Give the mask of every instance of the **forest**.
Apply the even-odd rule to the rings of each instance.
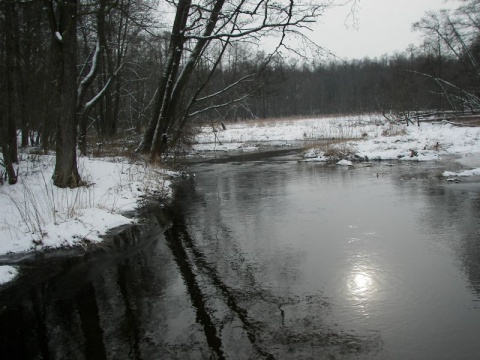
[[[151,162],[161,160],[175,148],[187,145],[196,126],[218,122],[258,119],[378,112],[393,114],[408,111],[454,111],[474,114],[480,107],[480,0],[460,0],[456,10],[427,13],[411,27],[423,35],[423,45],[373,59],[342,60],[310,41],[306,29],[332,5],[333,1],[206,0],[3,0],[0,6],[0,143],[3,155],[0,165],[1,175],[13,184],[17,181],[13,164],[18,162],[18,148],[35,147],[46,153],[54,150],[56,163],[53,179],[58,187],[75,187],[83,184],[75,164],[78,152],[86,156],[98,144],[120,139],[133,151],[147,154]],[[355,12],[356,0],[349,0],[344,3]]]

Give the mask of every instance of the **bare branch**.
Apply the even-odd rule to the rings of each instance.
[[[101,52],[101,48],[99,40],[97,40],[91,63],[90,72],[80,81],[77,92],[78,93],[77,102],[77,112],[80,107],[84,97],[87,89],[92,84],[97,72],[98,68],[98,62]]]
[[[199,102],[208,100],[218,96],[226,92],[239,84],[244,82],[248,79],[252,78],[254,74],[250,74],[245,76],[233,83],[229,85],[223,89],[217,92],[198,99],[195,101]]]
[[[239,98],[235,99],[234,99],[225,103],[214,105],[212,105],[206,108],[196,111],[187,115],[190,117],[192,117],[211,110],[216,109],[222,108],[235,103],[240,102],[246,99],[251,96],[251,94],[247,94]]]
[[[85,104],[85,107],[84,112],[88,113],[93,107],[104,95],[106,93],[112,82],[115,77],[122,68],[123,64],[121,64],[117,69],[113,75],[109,77],[108,81],[107,81],[102,89],[89,101]]]

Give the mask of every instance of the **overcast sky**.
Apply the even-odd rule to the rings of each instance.
[[[314,33],[309,35],[320,45],[330,50],[341,58],[352,59],[360,59],[366,57],[374,58],[386,54],[392,54],[396,51],[403,51],[411,44],[420,45],[420,34],[411,31],[412,23],[421,19],[427,10],[437,10],[448,7],[456,9],[458,2],[454,0],[360,0],[357,15],[358,26],[356,30],[349,21],[345,24],[350,8],[346,7],[331,9],[327,11],[315,28]]]

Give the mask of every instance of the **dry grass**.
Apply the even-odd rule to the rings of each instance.
[[[405,126],[401,125],[389,124],[388,127],[383,130],[381,135],[385,137],[388,136],[399,136],[406,135],[406,130]]]
[[[251,126],[262,127],[268,127],[277,126],[278,124],[287,125],[294,125],[298,121],[308,120],[312,119],[319,120],[328,120],[334,118],[353,117],[358,115],[346,114],[320,114],[318,115],[312,115],[290,116],[281,117],[263,118],[248,118],[237,120],[230,119],[224,120],[219,119],[214,121],[215,126],[219,127],[222,122],[228,127],[228,125],[233,126],[237,124],[243,124],[247,123]],[[212,122],[211,119],[207,122],[197,124],[197,126],[211,126]]]
[[[169,192],[168,182],[163,181],[165,176],[160,169],[147,165],[142,156],[134,152],[134,148],[138,145],[137,141],[127,142],[121,135],[115,138],[98,143],[94,137],[89,137],[88,150],[89,156],[99,158],[110,158],[109,161],[118,162],[117,169],[120,176],[114,176],[114,186],[105,192],[99,193],[95,186],[83,186],[73,189],[60,189],[53,185],[50,178],[50,174],[53,167],[54,157],[47,164],[43,150],[30,148],[28,153],[21,152],[19,155],[23,163],[21,174],[22,180],[33,179],[35,181],[22,181],[17,184],[14,191],[4,194],[9,200],[16,212],[20,226],[4,222],[4,226],[12,233],[31,234],[33,241],[37,244],[41,244],[46,234],[45,227],[49,223],[58,224],[77,217],[84,209],[93,208],[98,208],[111,212],[117,212],[121,210],[118,203],[125,193],[132,191],[132,184],[137,183],[144,193],[162,197],[166,197]],[[84,157],[79,157],[77,161],[78,170],[85,183],[94,185],[92,178],[85,167]],[[136,164],[132,167],[124,163],[125,158],[129,160],[129,164]]]
[[[324,152],[324,156],[330,158],[335,159],[340,158],[344,158],[349,156],[354,155],[355,152],[353,150],[350,146],[348,146],[346,142],[342,142],[340,146],[327,146]]]
[[[51,181],[47,180],[42,171],[37,175],[38,179],[37,184],[40,188],[22,183],[20,184],[21,190],[10,194],[6,194],[17,211],[19,217],[24,225],[32,236],[35,243],[40,244],[43,238],[46,234],[44,228],[46,224],[52,222],[57,224],[76,217],[81,209],[83,209],[94,206],[96,199],[93,187],[80,187],[67,191],[57,188]]]

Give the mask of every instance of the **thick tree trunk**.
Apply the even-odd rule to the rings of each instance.
[[[15,5],[14,1],[8,0],[5,4],[6,48],[6,70],[5,74],[6,86],[6,105],[5,132],[5,144],[9,149],[8,151],[9,157],[8,161],[12,163],[18,162],[17,145],[15,110],[16,99],[15,94],[15,87],[14,85],[16,69],[15,43],[14,24],[14,19],[16,16]]]
[[[6,64],[4,73],[5,87],[5,106],[3,120],[3,129],[0,138],[0,143],[3,153],[3,160],[6,170],[9,184],[14,184],[18,181],[12,164],[17,161],[17,150],[16,127],[14,104],[14,81],[15,61],[14,52],[15,48],[14,43],[14,34],[13,19],[15,15],[15,6],[13,1],[8,0],[4,2],[6,35],[5,48],[5,60]]]
[[[56,75],[56,98],[59,111],[56,121],[56,162],[53,177],[53,181],[55,185],[62,188],[80,186],[82,182],[77,168],[76,147],[76,138],[77,80],[77,41],[76,30],[77,0],[65,0],[63,3],[58,5],[58,23],[55,17],[53,6],[50,1],[46,1],[49,8],[49,14],[53,40],[53,49]]]

